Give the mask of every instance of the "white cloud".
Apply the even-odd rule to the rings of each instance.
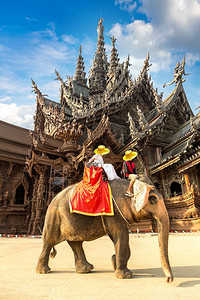
[[[75,36],[64,34],[66,35],[62,35],[62,39],[66,42],[73,45],[74,43],[75,45],[78,41],[77,38],[73,37]]]
[[[200,33],[200,6],[197,0],[181,0],[177,1],[171,0],[142,0],[142,5],[140,9],[149,19],[152,25],[155,29],[157,34],[161,37],[161,45],[167,47],[174,48],[178,47],[182,51],[190,49],[195,50],[200,47],[200,41],[199,37]]]
[[[123,61],[129,53],[131,57],[131,63],[132,65],[130,69],[133,77],[137,77],[142,68],[144,60],[148,52],[150,52],[151,62],[152,64],[151,71],[156,72],[160,70],[165,70],[171,61],[171,55],[170,51],[160,48],[159,41],[154,34],[154,28],[150,23],[146,23],[140,20],[137,20],[132,23],[123,26],[117,23],[109,32],[117,38],[117,47],[119,51],[121,59],[123,56]]]
[[[31,129],[33,129],[33,116],[35,112],[35,105],[20,105],[18,106],[14,103],[8,104],[0,103],[0,119],[6,122],[17,125],[23,127]]]
[[[139,12],[145,14],[147,18],[146,20],[136,20],[126,25],[116,23],[110,31],[110,34],[115,36],[118,39],[116,43],[121,57],[130,53],[132,63],[131,70],[134,77],[141,70],[144,59],[146,56],[147,52],[150,52],[152,66],[150,70],[156,73],[162,70],[167,70],[176,64],[177,60],[181,60],[186,53],[186,62],[189,66],[193,66],[196,62],[200,60],[200,6],[196,0],[181,0],[177,1],[171,0],[141,0],[140,5],[137,9]],[[114,4],[119,4],[122,9],[132,1],[118,0]]]
[[[196,65],[194,64],[200,60],[200,56],[197,54],[187,53],[186,62],[188,66],[191,66]]]
[[[56,78],[55,71],[56,68],[60,74],[70,74],[70,64],[75,68],[74,60],[76,61],[78,54],[78,49],[76,49],[67,44],[62,38],[58,37],[55,31],[54,24],[52,23],[44,30],[29,33],[29,34],[19,39],[15,37],[9,40],[9,37],[5,45],[0,46],[0,98],[4,99],[12,96],[12,100],[18,104],[27,103],[27,101],[31,104],[35,103],[35,95],[31,93],[31,78],[33,78],[43,94],[48,94],[50,99],[54,100],[58,100],[59,94],[58,82],[53,80]],[[12,46],[16,44],[16,48]]]
[[[29,73],[30,78],[35,76],[42,77],[52,75],[56,66],[59,70],[59,66],[62,66],[63,62],[68,63],[75,59],[76,55],[75,49],[69,48],[67,44],[61,39],[57,36],[53,27],[53,24],[50,24],[50,28],[48,28],[42,31],[33,32],[24,38],[20,38],[20,42],[16,37],[16,40],[10,40],[10,45],[8,42],[6,46],[7,50],[0,52],[0,65],[2,66],[2,70],[7,70],[11,72],[21,72],[21,78],[23,77],[23,73],[26,73],[26,78]],[[13,43],[17,44],[15,45],[23,44],[23,47],[19,48],[17,47],[13,47]]]
[[[121,9],[128,11],[130,13],[134,12],[133,11],[137,6],[137,5],[136,1],[130,0],[116,0],[115,3],[115,5],[118,5],[119,4]]]
[[[12,100],[11,99],[11,97],[9,96],[8,96],[1,98],[0,96],[0,102],[4,102]]]
[[[7,70],[3,72],[3,70],[1,73],[1,67],[0,69],[0,96],[1,98],[3,93],[4,94],[7,96],[21,94],[29,91],[30,90],[30,86],[27,86],[26,81],[22,78],[19,77],[18,74],[13,71],[11,71]]]

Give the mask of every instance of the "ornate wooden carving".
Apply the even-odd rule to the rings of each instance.
[[[115,43],[116,39],[112,36],[112,46],[110,63],[108,63],[105,51],[103,19],[99,19],[98,29],[97,48],[90,72],[88,85],[85,76],[83,59],[80,46],[75,76],[68,76],[64,81],[56,70],[56,75],[61,84],[60,91],[60,104],[50,100],[38,89],[36,83],[32,81],[33,89],[36,95],[36,113],[34,121],[34,131],[30,132],[31,141],[24,168],[22,156],[25,160],[25,150],[19,149],[22,137],[17,142],[11,138],[10,143],[15,148],[13,152],[8,152],[0,150],[3,158],[0,162],[0,216],[1,224],[0,231],[5,228],[11,232],[25,231],[31,234],[41,233],[45,212],[51,200],[51,172],[60,172],[61,188],[76,182],[82,178],[84,164],[93,154],[94,147],[101,143],[110,148],[110,154],[105,157],[105,161],[113,163],[119,174],[122,164],[122,156],[127,149],[135,149],[139,152],[136,162],[136,169],[138,173],[151,174],[153,182],[158,184],[165,199],[170,218],[189,218],[198,216],[200,208],[199,168],[200,158],[200,115],[194,116],[186,97],[182,84],[185,73],[185,58],[176,67],[173,80],[170,84],[175,82],[176,88],[169,97],[162,101],[162,95],[154,87],[148,72],[151,65],[149,53],[144,61],[144,65],[137,79],[133,81],[129,73],[130,59],[129,55],[125,62],[120,63]],[[170,187],[173,181],[181,185],[182,195],[171,197]],[[21,185],[24,190],[24,204],[15,205],[16,191]],[[156,158],[149,153],[153,148],[160,153]],[[8,140],[0,135],[0,141],[5,146]],[[20,219],[23,224],[19,225]]]
[[[59,152],[64,153],[66,157],[73,154],[73,155],[77,153],[79,149],[78,141],[83,132],[82,130],[83,124],[77,124],[79,123],[72,121],[74,122],[68,122],[59,126],[58,127],[55,131],[54,134],[54,138],[57,138],[63,140],[64,143],[63,144],[58,150]]]

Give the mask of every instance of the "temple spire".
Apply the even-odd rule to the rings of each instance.
[[[103,33],[104,31],[103,20],[102,17],[99,21],[97,29],[98,36],[97,43],[97,49],[95,53],[95,56],[93,60],[93,64],[90,70],[89,83],[89,87],[94,91],[102,91],[106,88],[106,84],[108,67],[107,57],[106,57],[104,44],[104,37]]]
[[[74,78],[74,81],[78,82],[77,83],[85,86],[87,81],[87,79],[85,77],[86,73],[84,71],[85,67],[84,66],[83,58],[81,52],[82,52],[82,48],[80,45],[79,50],[79,54],[77,62],[76,70]]]
[[[112,46],[111,55],[110,64],[109,68],[110,66],[110,71],[112,72],[116,71],[115,70],[118,65],[119,60],[117,50],[115,46],[116,38],[115,40],[114,36],[111,38],[112,42]]]

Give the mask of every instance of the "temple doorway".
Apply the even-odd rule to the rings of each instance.
[[[181,185],[177,182],[172,182],[170,189],[171,195],[171,197],[178,196],[178,195],[182,195],[182,190]]]
[[[14,205],[15,204],[23,205],[24,204],[24,200],[25,192],[23,185],[22,184],[17,188],[16,193]]]

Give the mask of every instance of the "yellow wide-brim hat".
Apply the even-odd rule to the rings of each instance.
[[[123,160],[125,161],[129,161],[135,158],[138,154],[137,152],[133,152],[132,150],[127,150],[125,153],[124,157],[123,155]]]
[[[97,149],[94,150],[94,152],[95,154],[104,155],[109,153],[111,151],[103,145],[99,145]]]

